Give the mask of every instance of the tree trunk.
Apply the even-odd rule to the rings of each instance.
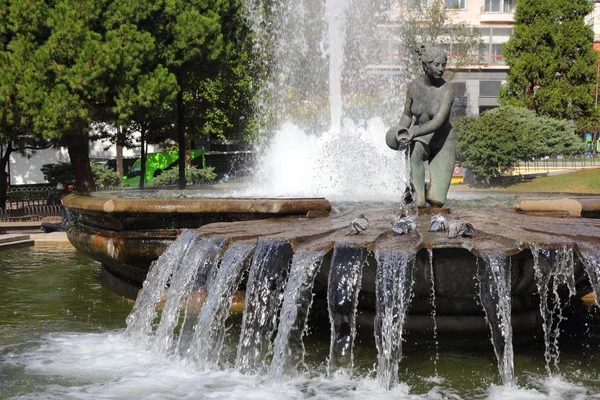
[[[146,151],[145,132],[145,128],[142,127],[140,130],[140,140],[141,144],[140,155],[140,175],[139,188],[144,189],[145,182],[146,168],[146,160],[147,156]]]
[[[596,131],[593,133],[592,142],[592,157],[597,157],[597,148],[598,142],[597,144],[598,138],[598,131]]]
[[[0,209],[4,210],[6,209],[7,193],[8,175],[6,171],[6,167],[7,167],[10,155],[12,151],[12,146],[8,145],[4,153],[0,152]]]
[[[89,154],[89,138],[86,132],[85,134],[71,136],[68,140],[68,151],[75,176],[75,192],[82,194],[88,194],[96,190],[93,176],[90,165]]]
[[[124,176],[123,155],[123,147],[117,140],[116,149],[116,170],[118,175],[121,182],[122,184]],[[117,129],[118,133],[118,136],[121,136],[122,128],[119,126]]]
[[[177,105],[178,125],[177,129],[178,133],[179,157],[179,189],[182,190],[186,188],[186,182],[185,171],[186,167],[185,156],[186,152],[185,129],[185,116],[183,100],[183,91],[180,89],[177,95]],[[180,83],[181,86],[181,80]]]

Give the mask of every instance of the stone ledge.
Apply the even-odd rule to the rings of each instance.
[[[516,209],[517,213],[541,216],[551,216],[581,218],[600,218],[600,198],[569,198],[547,199],[535,199],[519,198],[516,202]]]

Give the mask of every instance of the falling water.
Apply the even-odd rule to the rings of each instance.
[[[376,256],[377,261],[376,282],[376,307],[375,334],[378,356],[377,377],[379,382],[385,389],[390,390],[398,383],[398,369],[402,354],[403,330],[407,312],[412,295],[412,275],[415,259],[415,251],[377,251]]]
[[[565,245],[559,248],[544,248],[532,243],[531,250],[534,261],[534,267],[536,283],[540,299],[540,312],[544,322],[542,326],[544,331],[546,371],[552,375],[552,366],[558,371],[559,349],[560,324],[564,318],[562,314],[563,307],[559,291],[560,286],[567,286],[570,296],[575,296],[574,260],[572,248]]]
[[[153,330],[154,321],[157,316],[156,304],[164,294],[165,289],[167,288],[172,274],[185,257],[188,250],[198,238],[198,234],[188,230],[184,230],[177,238],[156,261],[152,263],[141,291],[131,313],[127,318],[127,335],[143,339],[149,338]]]
[[[280,319],[277,336],[274,342],[273,360],[272,360],[269,373],[271,378],[276,379],[284,375],[290,375],[296,372],[304,360],[304,349],[302,337],[305,332],[308,315],[312,300],[312,290],[315,278],[323,260],[323,254],[309,251],[298,251],[293,258],[288,281],[285,288],[283,304],[280,313]]]
[[[330,375],[337,372],[351,374],[353,366],[353,348],[356,331],[356,315],[363,268],[369,252],[363,247],[355,247],[349,244],[335,243],[328,283],[328,306],[331,328],[331,337],[330,352],[328,362],[328,374]]]
[[[439,376],[437,366],[439,359],[439,347],[436,316],[437,316],[436,300],[435,279],[433,264],[433,253],[432,249],[427,249],[428,254],[428,258],[430,270],[431,284],[431,300],[432,312],[431,312],[433,324],[433,337],[435,349],[434,368],[435,377]]]
[[[179,353],[183,355],[188,354],[188,358],[194,360],[197,365],[210,369],[215,369],[219,362],[226,332],[225,323],[228,316],[234,294],[241,280],[243,270],[254,246],[237,243],[234,243],[227,248],[214,281],[209,287],[207,297],[198,317],[194,321],[192,327],[196,330],[190,330],[185,336],[183,328],[178,345]]]
[[[480,288],[480,297],[491,333],[491,340],[498,363],[498,369],[504,385],[514,385],[514,357],[512,340],[513,336],[511,317],[511,296],[510,289],[511,279],[510,266],[506,266],[506,253],[500,252],[485,254],[485,270],[478,264]]]
[[[593,290],[595,295],[595,299],[596,305],[600,306],[599,300],[600,294],[600,252],[590,246],[583,247],[585,246],[580,245],[579,248],[581,256],[585,269],[590,281]]]
[[[220,238],[211,238],[202,240],[194,246],[190,248],[171,279],[166,301],[163,307],[160,321],[154,336],[154,346],[157,351],[167,354],[171,354],[176,338],[174,331],[180,321],[180,312],[185,301],[186,318],[191,311],[198,312],[206,292],[206,288],[214,276],[221,251],[225,241]]]
[[[257,245],[250,270],[247,284],[244,311],[235,367],[243,373],[254,372],[260,372],[265,366],[265,362],[271,351],[271,344],[272,336],[276,327],[277,312],[282,298],[282,289],[287,275],[291,251],[290,243],[283,239],[260,239]]]

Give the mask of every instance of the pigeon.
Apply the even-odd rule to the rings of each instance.
[[[465,237],[473,237],[475,232],[472,224],[468,223],[464,223],[457,220],[453,220],[448,223],[448,238]]]
[[[400,216],[395,218],[395,219],[392,223],[392,232],[398,235],[408,234],[416,230],[416,224],[415,217],[408,217],[404,215],[400,215]]]
[[[351,222],[348,232],[347,231],[346,236],[351,235],[361,234],[363,232],[367,229],[369,225],[369,221],[368,220],[365,216],[364,214],[361,214]]]
[[[444,231],[448,230],[448,226],[446,218],[441,214],[435,214],[431,216],[431,223],[429,229],[430,232]]]

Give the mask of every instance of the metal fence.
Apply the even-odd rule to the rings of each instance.
[[[581,156],[565,156],[549,159],[537,160],[526,162],[520,162],[511,172],[512,175],[523,175],[539,173],[544,173],[560,171],[596,168],[600,168],[600,158],[587,157]]]
[[[0,222],[13,222],[42,221],[45,219],[60,219],[61,215],[61,205],[60,200],[67,192],[44,186],[40,187],[23,187],[7,189],[7,196],[5,209],[0,209]]]

